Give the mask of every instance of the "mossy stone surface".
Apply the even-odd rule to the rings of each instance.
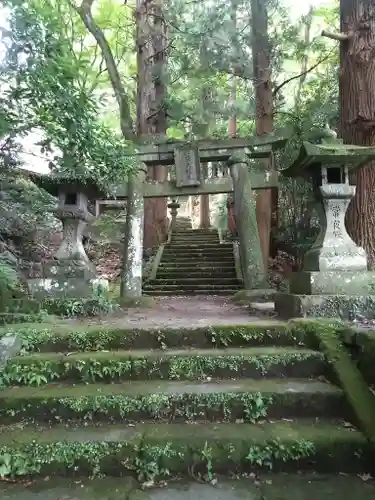
[[[297,423],[291,422],[282,422],[259,424],[201,424],[197,425],[175,424],[139,424],[133,427],[115,426],[78,428],[57,426],[52,429],[45,428],[5,429],[0,435],[0,447],[8,453],[25,453],[40,457],[40,473],[52,473],[64,469],[68,475],[78,471],[75,463],[79,463],[79,471],[86,473],[90,470],[93,457],[100,465],[100,470],[111,475],[123,474],[129,471],[139,456],[139,449],[159,450],[159,457],[162,461],[163,469],[168,469],[172,473],[186,473],[193,464],[196,470],[207,465],[207,459],[202,450],[209,452],[211,469],[216,472],[242,471],[268,468],[270,459],[275,470],[312,470],[327,472],[332,469],[344,472],[361,472],[366,469],[374,458],[374,452],[366,439],[358,432],[341,426],[337,423],[319,422],[312,420],[302,420]],[[74,451],[76,462],[72,464],[70,454],[61,453],[68,445]],[[257,461],[266,451],[266,459],[257,465]]]
[[[193,382],[189,383],[181,381],[148,381],[113,384],[96,384],[69,386],[60,385],[39,388],[25,387],[3,389],[0,394],[0,416],[2,423],[29,422],[55,422],[57,417],[60,423],[75,420],[88,422],[141,421],[149,420],[154,421],[254,421],[266,418],[299,417],[350,418],[351,413],[341,390],[334,386],[320,381],[293,379],[263,379],[259,380],[232,380]]]
[[[287,319],[303,317],[310,317],[315,318],[319,317],[332,318],[337,318],[345,320],[351,320],[357,317],[371,319],[375,318],[375,295],[360,296],[354,295],[302,295],[282,293],[275,294],[275,310],[278,314],[280,318]]]
[[[372,500],[375,496],[375,483],[371,480],[366,481],[355,475],[311,474],[278,474],[262,473],[256,481],[247,478],[230,480],[219,476],[214,487],[209,484],[203,484],[193,480],[175,481],[166,488],[158,487],[142,490],[133,478],[106,478],[89,480],[82,478],[78,481],[73,481],[61,478],[57,480],[50,479],[46,481],[40,480],[28,486],[16,484],[3,484],[0,488],[0,492],[2,500],[145,500],[278,500],[316,500],[316,492],[319,491],[319,500],[334,500],[344,498],[348,500]]]

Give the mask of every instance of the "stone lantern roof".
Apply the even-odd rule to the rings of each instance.
[[[64,172],[53,172],[50,174],[41,174],[33,172],[29,174],[30,179],[39,187],[45,190],[53,196],[58,196],[60,192],[71,193],[83,192],[86,195],[88,199],[93,200],[99,199],[107,196],[106,190],[95,180],[90,175],[82,175],[75,178]]]
[[[301,177],[306,179],[314,177],[320,174],[321,167],[346,167],[349,169],[358,168],[372,160],[375,156],[375,148],[342,144],[342,140],[338,139],[326,140],[321,144],[314,144],[304,141],[300,149],[299,155],[293,164],[289,167],[281,171],[283,176],[292,178]]]

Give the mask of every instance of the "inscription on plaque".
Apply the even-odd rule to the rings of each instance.
[[[176,187],[199,186],[201,182],[201,170],[199,154],[197,148],[184,146],[185,147],[177,148],[174,151],[176,170]]]
[[[339,205],[333,205],[331,209],[331,211],[333,218],[333,233],[334,237],[338,238],[342,238],[343,237],[341,225],[341,216],[340,218],[341,213],[341,209]]]

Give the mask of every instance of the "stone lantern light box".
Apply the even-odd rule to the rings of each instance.
[[[299,156],[293,165],[281,172],[283,176],[293,178],[301,177],[313,183],[315,204],[320,220],[320,233],[312,246],[306,253],[303,260],[303,268],[301,272],[293,273],[289,285],[289,294],[278,294],[275,303],[276,310],[287,309],[291,312],[287,316],[304,316],[303,312],[312,307],[315,315],[321,315],[314,305],[317,302],[321,303],[322,296],[330,295],[351,296],[370,296],[375,294],[375,273],[367,272],[367,258],[365,250],[357,245],[348,234],[345,225],[345,215],[349,205],[355,194],[355,186],[350,185],[349,175],[352,170],[360,168],[375,159],[375,148],[347,145],[338,139],[324,140],[321,144],[303,143]],[[320,299],[313,300],[318,295]]]
[[[45,291],[60,295],[72,295],[82,297],[92,292],[92,281],[96,279],[96,272],[86,253],[82,242],[85,228],[88,223],[95,217],[89,210],[89,202],[105,196],[103,191],[92,179],[72,179],[60,174],[53,175],[32,175],[32,181],[58,199],[58,204],[54,214],[63,224],[63,236],[60,246],[54,255],[54,259],[44,265],[43,272],[43,279],[39,284],[31,283],[33,289],[39,292],[42,287]]]

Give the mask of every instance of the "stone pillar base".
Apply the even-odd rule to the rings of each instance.
[[[272,302],[277,291],[273,289],[254,289],[248,290],[244,289],[238,291],[231,299],[232,301],[241,305],[248,305],[254,302]]]
[[[60,261],[54,260],[43,265],[43,278],[28,279],[28,284],[30,292],[35,298],[47,298],[45,297],[56,298],[68,297],[75,298],[83,298],[92,296],[94,290],[97,286],[97,278],[94,266],[88,261],[68,260]]]
[[[323,317],[346,320],[361,319],[375,319],[375,295],[304,295],[281,293],[275,294],[275,310],[280,318],[287,319],[305,317]]]
[[[332,271],[326,270],[324,271],[305,271],[293,273],[290,279],[290,285],[289,289],[290,293],[300,295],[360,295],[375,295],[375,272],[369,271],[364,271],[360,272],[356,270],[334,270]]]

